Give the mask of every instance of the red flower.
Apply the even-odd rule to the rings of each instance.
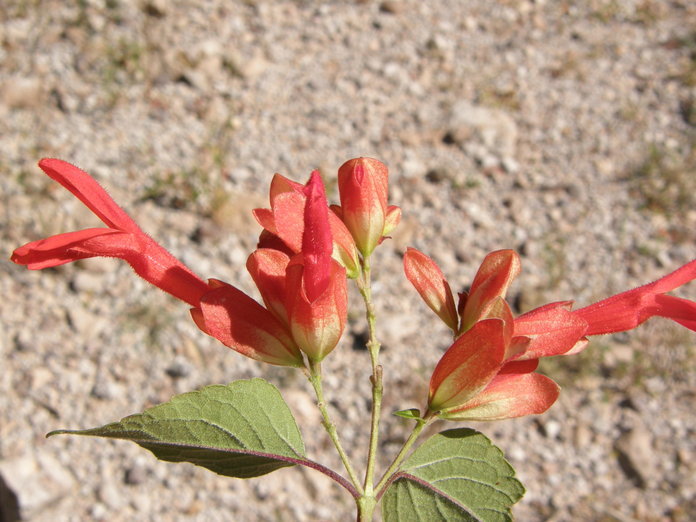
[[[117,205],[100,185],[85,172],[66,162],[56,159],[42,159],[38,164],[46,174],[69,190],[105,223],[110,228],[94,228],[61,234],[29,243],[15,250],[11,257],[12,261],[33,270],[56,266],[80,259],[98,256],[120,258],[128,262],[139,275],[152,284],[193,306],[197,306],[201,297],[208,289],[208,285],[161,246],[144,233],[128,215]]]
[[[306,198],[304,213],[304,228],[302,240],[302,253],[291,260],[286,272],[287,276],[287,290],[286,305],[291,332],[295,340],[303,351],[314,361],[320,361],[335,348],[344,330],[347,319],[347,291],[346,270],[331,257],[333,243],[329,218],[329,211],[324,188],[318,171],[314,171],[304,191]]]
[[[696,278],[696,260],[655,282],[631,291],[622,293],[576,311],[571,311],[571,301],[552,303],[533,310],[514,319],[504,298],[509,285],[520,270],[519,258],[514,252],[507,250],[493,252],[486,257],[475,277],[469,295],[460,294],[459,318],[452,318],[451,289],[434,261],[418,251],[409,248],[404,260],[406,275],[427,303],[454,332],[456,339],[438,363],[431,378],[428,407],[442,418],[453,420],[494,420],[545,412],[558,397],[559,387],[550,379],[535,372],[539,358],[577,353],[587,345],[587,336],[629,330],[653,316],[666,317],[696,331],[696,303],[664,294]]]
[[[222,340],[230,346],[254,346],[246,338],[252,338],[260,347],[256,354],[261,353],[262,339],[266,340],[262,355],[249,355],[276,364],[296,365],[302,350],[311,360],[320,361],[334,349],[344,331],[347,318],[347,301],[346,270],[332,258],[333,244],[330,215],[322,182],[318,171],[314,171],[305,187],[275,176],[272,194],[281,183],[294,191],[282,193],[274,199],[281,208],[292,198],[294,202],[272,219],[273,231],[284,230],[283,236],[266,236],[264,242],[269,247],[257,249],[248,259],[247,268],[258,288],[267,308],[262,307],[232,287],[218,291],[213,302],[204,301],[217,307],[201,307],[194,317],[201,328]],[[273,237],[292,238],[298,229],[302,234],[299,253],[293,254],[284,241],[274,241]],[[297,208],[302,208],[301,228],[285,221],[289,215],[297,216]],[[237,317],[249,324],[249,328],[240,330],[230,320]],[[270,211],[256,210],[262,220],[270,217]],[[255,311],[252,321],[244,310]],[[294,238],[288,243],[295,246]],[[276,361],[268,360],[271,355]]]

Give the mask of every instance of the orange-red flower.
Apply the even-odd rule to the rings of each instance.
[[[414,249],[408,249],[404,259],[405,274],[427,304],[453,331],[456,339],[440,360],[431,376],[428,408],[443,418],[453,420],[494,420],[545,412],[558,397],[559,387],[549,378],[534,372],[541,357],[578,353],[587,345],[587,336],[629,330],[653,316],[666,317],[696,331],[696,303],[664,294],[696,278],[696,260],[653,283],[612,297],[576,311],[571,311],[571,301],[551,303],[514,318],[505,300],[507,289],[520,270],[519,256],[511,250],[496,251],[486,256],[474,279],[469,294],[460,294],[458,314],[453,316],[452,293],[440,270],[432,259]]]
[[[128,262],[139,275],[152,284],[193,306],[197,306],[201,297],[208,289],[208,285],[183,264],[141,230],[135,222],[119,207],[99,184],[86,173],[73,165],[58,159],[42,159],[38,165],[47,175],[58,182],[71,192],[104,222],[109,228],[94,228],[61,234],[29,243],[16,249],[11,256],[12,261],[33,270],[57,266],[80,259],[98,256],[120,258]]]
[[[311,359],[318,362],[334,349],[344,331],[347,318],[347,292],[346,269],[331,256],[335,249],[330,216],[334,215],[329,211],[324,188],[318,171],[314,171],[307,185],[293,192],[291,196],[295,201],[283,210],[277,210],[290,200],[287,192],[274,196],[272,187],[272,204],[279,213],[273,217],[275,231],[291,245],[296,248],[296,228],[281,225],[290,214],[297,215],[297,210],[301,204],[303,214],[299,253],[290,257],[282,251],[269,248],[259,249],[250,256],[247,265],[269,309],[288,326],[293,338],[302,351]],[[268,215],[264,209],[259,209],[256,214]],[[283,180],[275,176],[276,188]]]
[[[246,310],[255,312],[253,323],[255,333],[271,334],[264,345],[281,364],[295,365],[302,350],[312,361],[320,361],[335,348],[345,328],[347,317],[347,298],[346,269],[333,259],[334,245],[330,215],[323,184],[318,171],[313,171],[307,185],[303,186],[277,176],[271,189],[274,208],[279,213],[272,216],[272,211],[257,209],[256,214],[283,241],[265,241],[268,247],[256,249],[247,259],[247,268],[260,292],[266,308],[262,307],[249,298],[251,303],[242,304],[246,296],[232,287],[217,293],[215,303],[217,307],[201,307],[194,317],[201,328],[209,332],[217,332],[213,324],[220,324],[222,332],[236,331],[234,325],[220,319],[233,318]],[[251,336],[248,329],[238,330],[247,337],[242,339],[226,338],[226,344],[244,346],[251,344],[245,338]],[[295,237],[298,232],[302,235],[298,245]],[[264,335],[254,335],[258,343]],[[279,191],[279,187],[292,189],[286,192]],[[297,227],[297,219],[303,224]],[[264,355],[266,362],[272,362]],[[243,320],[248,321],[249,313]]]

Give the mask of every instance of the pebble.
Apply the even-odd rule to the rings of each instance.
[[[44,96],[44,91],[42,83],[39,78],[27,77],[14,77],[6,80],[0,90],[0,103],[12,109],[29,109],[36,108],[43,102]]]
[[[624,433],[615,443],[615,447],[619,455],[620,462],[624,471],[631,479],[635,480],[637,485],[641,488],[645,488],[652,484],[658,472],[658,464],[654,456],[654,450],[649,432],[645,429],[636,428]]]
[[[129,485],[138,485],[142,484],[147,480],[148,476],[147,469],[141,465],[137,464],[127,469],[124,475],[124,482]]]
[[[0,499],[4,501],[0,506],[0,512],[3,516],[3,520],[23,520],[30,519],[49,506],[69,494],[75,484],[70,472],[66,469],[51,455],[45,451],[40,451],[36,453],[29,453],[10,459],[0,460]]]
[[[473,139],[481,142],[490,153],[500,158],[514,158],[516,151],[517,133],[517,127],[513,118],[501,110],[478,106],[462,100],[454,106],[449,116],[449,127],[448,134],[455,143],[462,144],[466,143]]]
[[[189,362],[182,359],[177,359],[169,365],[166,370],[167,375],[172,378],[175,379],[187,377],[191,374],[192,370],[191,366]]]

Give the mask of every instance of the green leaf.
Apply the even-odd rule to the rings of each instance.
[[[158,459],[174,462],[186,461],[203,467],[222,475],[241,478],[257,477],[294,464],[312,465],[304,456],[305,448],[297,425],[288,407],[275,386],[261,379],[239,380],[228,385],[214,385],[174,397],[168,402],[124,418],[120,421],[96,428],[83,430],[57,430],[46,435],[67,434],[86,435],[130,440],[151,451]]]
[[[393,413],[393,415],[408,419],[419,420],[423,420],[421,416],[421,411],[415,408],[410,409],[402,410]]]
[[[482,521],[487,522],[512,521],[510,507],[524,495],[524,487],[514,476],[514,470],[504,457],[501,450],[492,444],[487,437],[471,429],[454,429],[442,432],[430,438],[407,458],[392,480],[383,498],[383,518],[384,522],[423,521],[463,521],[467,522]]]

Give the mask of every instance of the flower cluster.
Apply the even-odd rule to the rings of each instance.
[[[336,347],[347,322],[347,280],[361,277],[371,253],[400,222],[401,209],[388,205],[388,167],[375,159],[359,158],[347,161],[337,172],[341,206],[328,206],[324,186],[317,170],[303,186],[276,173],[270,187],[270,209],[256,209],[253,214],[262,228],[257,249],[249,256],[246,266],[262,297],[263,305],[230,284],[213,279],[204,281],[143,232],[89,175],[64,161],[46,158],[39,163],[40,168],[74,194],[108,226],[62,234],[26,244],[13,252],[12,261],[36,270],[94,256],[118,257],[128,262],[142,278],[188,304],[197,327],[242,354],[267,363],[295,367],[319,362]],[[580,352],[586,345],[588,336],[630,330],[653,316],[667,317],[692,330],[696,330],[696,303],[665,294],[696,278],[696,259],[653,283],[625,292],[578,310],[572,310],[570,301],[551,303],[515,318],[504,296],[520,269],[520,257],[510,249],[489,253],[474,277],[469,293],[460,292],[456,303],[450,286],[435,261],[417,250],[409,248],[404,256],[404,272],[426,303],[453,332],[454,341],[438,363],[430,379],[428,414],[451,420],[493,420],[544,412],[558,398],[559,387],[550,379],[535,372],[540,358]]]
[[[442,418],[453,420],[495,420],[545,412],[559,396],[559,386],[548,377],[535,373],[540,358],[578,353],[588,344],[588,336],[624,331],[634,328],[652,316],[668,317],[692,330],[696,330],[696,303],[664,294],[696,278],[696,260],[651,284],[622,293],[575,311],[571,309],[572,301],[550,303],[514,318],[505,296],[512,281],[520,272],[520,258],[513,250],[502,250],[490,253],[484,260],[474,278],[469,292],[459,293],[456,306],[451,288],[440,269],[432,259],[417,250],[409,248],[404,257],[405,274],[427,304],[453,332],[454,341],[437,364],[430,381],[428,409]]]
[[[257,248],[247,259],[247,268],[262,297],[264,306],[230,284],[214,279],[205,282],[142,231],[135,223],[88,174],[68,163],[55,159],[40,160],[39,168],[74,194],[108,226],[62,234],[30,243],[15,250],[11,260],[32,269],[40,269],[94,256],[116,257],[127,261],[142,278],[192,306],[192,318],[200,329],[243,355],[271,364],[300,367],[305,365],[304,353],[311,361],[319,362],[335,348],[345,328],[347,316],[347,277],[354,278],[359,275],[361,253],[366,256],[399,221],[399,208],[387,206],[387,168],[377,160],[361,158],[348,161],[338,172],[342,205],[329,209],[320,173],[314,170],[305,186],[275,174],[270,189],[270,209],[255,209],[254,216],[263,228]]]

